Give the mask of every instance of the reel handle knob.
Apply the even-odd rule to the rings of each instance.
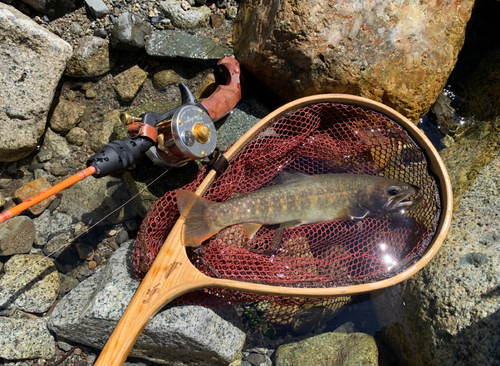
[[[235,59],[231,57],[226,57],[221,60],[217,64],[223,71],[226,77],[227,83],[226,85],[219,85],[214,93],[200,103],[208,112],[211,119],[215,121],[221,118],[230,112],[234,108],[241,98],[241,89],[240,76],[241,72],[239,62]]]

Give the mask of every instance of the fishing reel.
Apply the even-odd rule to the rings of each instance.
[[[98,177],[120,173],[130,168],[145,154],[156,164],[164,168],[179,167],[190,161],[204,158],[213,154],[216,147],[216,131],[214,122],[229,113],[236,105],[241,97],[240,72],[239,64],[234,58],[226,57],[217,64],[224,71],[228,84],[220,85],[211,96],[199,103],[190,90],[183,84],[179,85],[182,102],[180,106],[163,114],[148,112],[138,117],[134,117],[124,112],[120,117],[122,122],[128,126],[129,137],[109,143],[93,156],[87,160],[87,166],[94,166],[97,171],[93,176]]]

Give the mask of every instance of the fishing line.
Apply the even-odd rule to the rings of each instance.
[[[132,201],[138,196],[140,195],[148,188],[166,174],[170,170],[167,169],[135,194],[129,199],[118,207],[103,217],[91,226],[80,233],[76,236],[71,239],[65,244],[59,248],[53,251],[45,256],[50,258],[62,250],[66,249],[72,245],[78,238],[88,233],[95,227],[112,215],[124,207]]]

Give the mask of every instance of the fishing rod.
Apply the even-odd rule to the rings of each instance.
[[[240,68],[238,61],[231,57],[226,57],[217,63],[224,73],[226,77],[227,84],[218,86],[214,93],[199,103],[191,92],[183,83],[179,84],[181,96],[181,105],[163,114],[148,112],[136,118],[124,112],[120,117],[121,122],[128,126],[128,137],[110,142],[86,161],[87,168],[82,170],[70,177],[12,208],[0,214],[0,223],[4,222],[36,204],[90,176],[97,178],[118,174],[130,169],[140,160],[143,155],[147,155],[154,163],[166,169],[183,166],[189,161],[210,157],[215,160],[221,156],[216,153],[216,133],[214,122],[223,117],[231,111],[241,99]]]

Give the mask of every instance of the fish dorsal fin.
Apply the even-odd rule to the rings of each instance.
[[[361,219],[365,217],[369,214],[369,210],[365,208],[358,206],[351,206],[347,207],[347,213],[351,219]]]
[[[308,175],[298,172],[288,172],[284,171],[279,174],[273,181],[277,184],[288,184],[292,183],[299,182],[305,179]]]

